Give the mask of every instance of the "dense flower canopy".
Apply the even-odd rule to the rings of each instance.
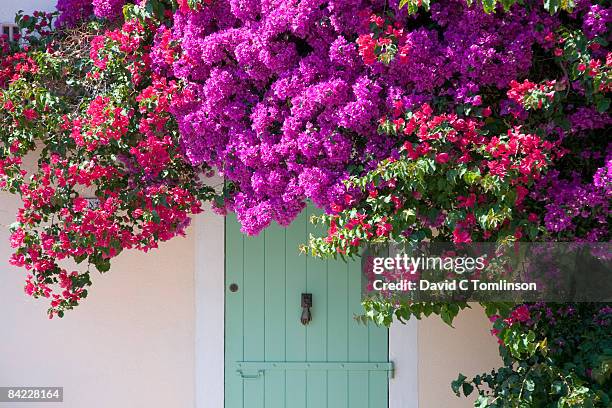
[[[50,297],[46,287],[67,272],[54,261],[70,257],[108,270],[110,258],[125,248],[147,249],[182,232],[190,214],[199,212],[199,198],[212,198],[198,181],[203,169],[214,168],[227,180],[223,195],[215,198],[219,211],[235,211],[246,233],[257,234],[273,222],[288,226],[309,201],[326,210],[327,236],[311,240],[311,251],[318,255],[357,254],[368,241],[420,241],[436,229],[439,239],[460,242],[513,239],[609,240],[612,146],[608,141],[612,54],[608,49],[610,10],[598,1],[580,0],[573,9],[553,12],[536,0],[520,5],[468,5],[462,0],[440,0],[426,8],[378,0],[288,1],[274,0],[143,0],[135,3],[121,0],[59,0],[59,18],[43,13],[18,18],[27,35],[18,45],[3,42],[0,81],[6,152],[2,157],[2,187],[22,195],[25,205],[12,239],[17,251],[12,261],[35,271],[27,292]],[[47,146],[37,174],[27,184],[21,158],[41,143]],[[99,209],[84,208],[82,186],[104,203]],[[69,309],[80,297],[66,291],[53,305]],[[96,252],[74,237],[89,234],[103,244]],[[76,274],[71,287],[81,291],[90,281]],[[33,88],[52,99],[35,99]],[[58,142],[46,134],[65,135]],[[62,250],[49,243],[58,241]]]
[[[391,153],[394,141],[377,132],[379,119],[398,109],[412,109],[425,102],[439,100],[451,105],[464,103],[480,106],[489,94],[503,91],[513,79],[525,76],[533,65],[533,47],[551,48],[550,37],[560,21],[540,8],[514,7],[510,13],[487,14],[479,7],[467,8],[462,1],[445,1],[434,4],[429,15],[409,16],[402,10],[392,20],[383,13],[386,1],[313,1],[296,3],[281,1],[220,1],[176,14],[173,36],[184,52],[171,66],[173,74],[186,82],[185,96],[175,110],[188,156],[194,164],[205,162],[216,165],[238,190],[228,201],[228,207],[236,212],[246,232],[255,234],[274,220],[285,226],[300,212],[307,198],[326,209],[345,192],[340,182],[352,172],[366,170]],[[373,57],[376,46],[400,53],[400,57],[385,63]],[[167,61],[159,63],[166,69]]]
[[[219,209],[236,211],[246,233],[256,234],[273,222],[288,226],[309,200],[328,211],[361,201],[364,193],[346,188],[343,181],[374,169],[382,160],[398,154],[403,138],[392,132],[381,132],[379,125],[389,117],[399,118],[398,112],[409,112],[428,102],[437,111],[485,114],[496,120],[495,132],[509,122],[558,141],[608,127],[612,121],[605,108],[610,99],[597,97],[597,107],[567,102],[575,95],[593,99],[577,73],[589,73],[599,85],[601,95],[609,90],[609,60],[606,56],[611,12],[602,3],[580,0],[572,10],[550,14],[553,2],[544,8],[538,0],[490,13],[491,6],[467,5],[461,0],[434,1],[430,9],[400,8],[397,2],[354,0],[292,2],[278,1],[182,1],[176,2],[173,25],[159,25],[151,55],[155,73],[180,80],[184,88],[171,107],[180,127],[182,148],[193,165],[207,164],[217,168],[228,182],[229,191]],[[580,234],[590,241],[605,236],[609,183],[601,182],[607,164],[596,171],[598,183],[594,181],[595,171],[578,175],[564,174],[557,181],[554,171],[538,182],[538,189],[529,196],[542,203],[547,231],[571,234],[577,229],[574,218],[590,218],[595,206],[600,227]],[[60,19],[70,25],[92,13],[101,18],[117,18],[124,0],[59,1]],[[543,102],[567,117],[566,123],[531,112],[542,110]],[[598,140],[593,153],[600,162],[610,155]],[[586,62],[575,67],[575,51]],[[568,37],[574,45],[564,53]]]
[[[60,13],[59,17],[56,21],[57,26],[73,27],[82,21],[87,19],[94,14],[97,18],[114,19],[121,15],[122,9],[127,0],[58,0],[57,9]]]

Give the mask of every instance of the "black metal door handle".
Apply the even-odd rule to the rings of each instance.
[[[313,303],[312,298],[312,294],[308,293],[302,293],[301,298],[301,308],[302,306],[301,323],[304,325],[308,325],[312,319],[310,308],[311,308]]]

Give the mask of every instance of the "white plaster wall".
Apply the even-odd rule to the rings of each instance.
[[[496,340],[490,333],[491,325],[479,304],[472,304],[472,309],[463,310],[453,323],[454,327],[447,326],[437,315],[418,321],[412,319],[405,325],[394,323],[390,329],[390,359],[396,366],[395,376],[390,382],[390,408],[468,408],[473,406],[475,393],[470,398],[456,397],[449,386],[461,372],[469,377],[499,367],[501,363]]]
[[[64,319],[48,320],[45,315],[47,301],[30,299],[23,293],[24,270],[11,267],[7,261],[12,251],[8,243],[8,227],[13,221],[19,203],[15,197],[2,193],[0,197],[0,386],[64,386],[64,404],[44,404],[66,408],[164,408],[169,407],[190,408],[195,406],[195,289],[194,278],[195,247],[194,230],[190,229],[187,238],[177,238],[148,253],[126,252],[116,259],[111,270],[105,275],[93,277],[94,283],[89,296],[77,310],[67,313]],[[0,0],[0,22],[13,22],[15,13],[20,10],[30,13],[36,10],[53,11],[57,0]],[[19,404],[24,408],[36,405]]]
[[[55,10],[55,5],[57,4],[57,0],[0,0],[0,22],[6,22],[10,23],[14,22],[15,15],[19,10],[23,10],[26,14],[30,14],[34,11],[51,11]]]
[[[30,299],[23,291],[25,271],[10,266],[7,261],[11,252],[8,242],[8,225],[14,221],[18,201],[4,192],[0,196],[0,386],[64,386],[64,404],[46,403],[44,407],[79,408],[194,408],[195,311],[194,276],[194,235],[191,229],[186,238],[176,238],[150,253],[126,252],[116,259],[111,270],[105,275],[94,274],[90,296],[75,310],[67,313],[64,319],[49,320],[46,316],[47,301]],[[17,404],[23,408],[32,408],[41,404]]]
[[[474,393],[471,398],[460,398],[455,396],[450,387],[451,382],[457,378],[458,374],[462,373],[468,377],[488,371],[501,365],[496,339],[490,334],[491,324],[486,317],[483,309],[477,304],[471,304],[472,309],[462,310],[453,323],[454,327],[447,326],[439,317],[433,316],[418,322],[418,336],[419,408],[466,408],[473,407]]]

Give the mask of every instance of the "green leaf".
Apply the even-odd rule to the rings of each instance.
[[[610,99],[608,98],[600,98],[597,102],[597,108],[598,112],[602,113],[607,112],[610,106]]]
[[[476,183],[481,177],[480,173],[476,171],[467,171],[464,175],[463,177],[466,182],[467,183],[471,185],[472,184]]]
[[[486,13],[490,13],[494,11],[496,4],[497,1],[495,0],[483,0],[483,8]]]
[[[466,376],[460,373],[458,376],[458,378],[451,383],[451,388],[454,393],[458,396],[460,396],[460,390],[464,383],[467,378]]]
[[[400,0],[399,5],[400,8],[402,8],[406,6],[411,0]]]
[[[502,0],[502,4],[504,8],[505,11],[509,11],[510,7],[516,3],[516,0]]]
[[[474,390],[474,386],[469,383],[465,382],[464,382],[462,386],[463,393],[465,396],[469,396],[473,391]]]
[[[108,272],[110,269],[111,264],[110,263],[110,259],[104,259],[96,261],[95,265],[99,272]]]

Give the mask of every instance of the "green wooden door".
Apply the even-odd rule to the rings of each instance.
[[[300,255],[297,248],[305,242],[313,227],[307,221],[308,215],[306,211],[288,228],[273,226],[257,237],[244,237],[234,216],[228,216],[226,223],[226,259],[225,408],[388,408],[388,381],[391,365],[388,361],[388,331],[373,325],[363,326],[354,321],[353,316],[360,311],[360,267],[359,262],[323,261]],[[313,297],[312,320],[306,327],[300,323],[302,293],[311,293]]]

